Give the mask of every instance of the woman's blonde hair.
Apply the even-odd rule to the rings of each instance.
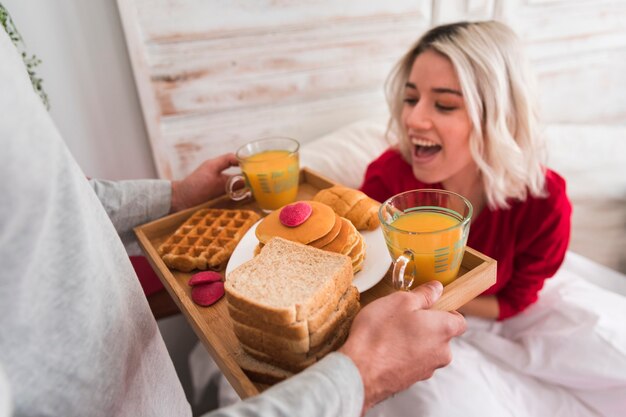
[[[473,158],[481,172],[487,203],[491,208],[507,208],[509,199],[525,200],[529,191],[532,196],[545,196],[545,145],[539,132],[534,95],[534,84],[519,40],[512,30],[505,25],[495,21],[479,22],[462,22],[435,27],[425,33],[397,64],[387,80],[386,93],[391,115],[387,133],[399,137],[399,148],[406,159],[410,162],[410,147],[401,119],[404,102],[404,89],[416,57],[426,50],[434,50],[450,59],[458,76],[468,113],[473,126],[470,136],[470,148]]]

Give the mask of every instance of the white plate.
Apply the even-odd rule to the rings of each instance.
[[[385,275],[391,263],[382,232],[380,227],[372,231],[361,231],[366,245],[366,254],[362,270],[356,274],[353,283],[360,292],[364,292],[378,283]],[[254,250],[258,243],[255,233],[256,228],[260,220],[249,229],[235,249],[226,267],[226,276],[241,264],[253,258]]]

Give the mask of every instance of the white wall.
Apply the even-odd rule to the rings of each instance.
[[[27,52],[38,56],[42,61],[37,72],[50,99],[51,107],[50,113],[70,149],[87,176],[111,179],[149,178],[156,177],[156,173],[133,78],[116,2],[111,0],[0,0],[10,13],[25,42]]]

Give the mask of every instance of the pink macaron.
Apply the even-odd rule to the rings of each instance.
[[[192,300],[197,304],[201,306],[209,306],[215,303],[223,296],[225,292],[224,287],[224,283],[220,281],[217,281],[194,286],[192,289],[191,296]]]
[[[217,282],[222,280],[222,275],[216,272],[212,271],[203,271],[193,275],[188,282],[188,285],[193,286],[208,283]]]
[[[311,205],[305,202],[297,202],[292,204],[287,205],[282,208],[279,214],[279,219],[281,223],[285,226],[290,227],[296,227],[302,224],[310,217],[312,213],[312,209]]]

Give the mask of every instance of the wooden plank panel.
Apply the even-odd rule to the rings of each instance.
[[[251,40],[243,39],[243,44],[224,49],[218,41],[190,52],[184,47],[173,48],[155,59],[152,79],[162,115],[166,115],[213,111],[279,102],[296,98],[301,101],[316,99],[326,94],[347,94],[351,89],[380,88],[392,65],[426,27],[426,22],[413,21],[404,30],[392,30],[396,22],[384,20],[370,26],[370,30],[355,32],[338,31],[331,34],[324,30],[316,30],[299,34],[297,42],[283,38],[272,43],[270,35],[251,46]],[[186,59],[186,55],[192,55],[193,59]]]
[[[131,52],[139,57],[133,60],[145,115],[160,177],[177,178],[188,173],[203,159],[234,148],[247,140],[270,134],[290,135],[305,141],[349,122],[385,110],[381,92],[384,81],[392,65],[430,23],[431,1],[397,0],[389,2],[335,1],[329,0],[277,2],[273,1],[236,2],[215,0],[117,0],[138,47]],[[337,110],[349,107],[341,118]]]
[[[501,1],[499,17],[512,27],[525,43],[527,52],[538,79],[543,121],[549,123],[624,123],[626,119],[626,98],[615,86],[620,85],[626,72],[626,28],[623,23],[626,12],[626,2],[586,0],[571,1],[561,0],[554,1],[540,0]]]
[[[625,28],[613,29],[587,36],[581,36],[573,38],[569,37],[562,37],[540,42],[529,42],[526,46],[527,52],[529,59],[540,66],[543,62],[555,63],[555,65],[562,61],[568,66],[572,60],[590,55],[601,53],[619,53],[620,50],[626,49],[626,26]]]
[[[607,0],[584,0],[574,1],[564,0],[545,3],[530,3],[526,0],[512,0],[504,1],[500,0],[498,19],[504,21],[513,28],[516,32],[527,44],[552,42],[558,39],[571,39],[571,47],[575,48],[579,39],[610,32],[624,30],[624,16],[626,12],[626,2],[618,2]],[[602,44],[597,44],[600,49]]]
[[[238,36],[248,33],[255,33],[274,30],[280,27],[304,27],[327,26],[331,23],[357,19],[367,19],[373,16],[398,15],[419,11],[425,19],[430,19],[431,0],[399,0],[380,2],[356,0],[343,0],[339,2],[331,0],[299,0],[283,1],[263,0],[247,1],[213,0],[135,0],[138,11],[138,24],[143,30],[145,41],[166,41],[231,36]]]
[[[129,0],[118,0],[118,7],[127,45],[136,85],[142,108],[144,121],[149,138],[157,172],[160,178],[173,178],[169,158],[169,147],[163,140],[161,133],[160,116],[160,111],[150,78],[149,66],[147,62],[146,46],[143,37],[141,28],[138,24],[138,13],[135,3]]]
[[[330,132],[346,124],[346,120],[357,120],[370,117],[379,119],[387,110],[382,90],[382,83],[378,90],[367,90],[341,95],[332,96],[313,101],[270,106],[253,107],[234,111],[200,114],[176,118],[168,118],[163,124],[163,135],[170,148],[168,152],[173,178],[180,178],[190,172],[202,161],[211,156],[230,151],[247,142],[261,137],[279,134],[296,138],[302,143]]]
[[[496,0],[434,0],[433,6],[432,26],[459,21],[468,20],[472,21],[493,19],[495,14]]]
[[[596,124],[600,123],[613,124],[626,124],[626,95],[620,86],[623,84],[626,72],[626,48],[619,51],[606,51],[601,53],[572,56],[567,60],[543,62],[537,65],[542,114],[544,121],[556,123]]]
[[[349,70],[341,67],[315,71],[299,72],[281,76],[274,76],[264,79],[260,77],[245,81],[235,79],[214,83],[207,77],[165,88],[159,87],[155,88],[161,112],[163,116],[221,112],[240,109],[244,111],[248,108],[257,106],[293,103],[317,100],[323,97],[348,94],[365,89],[380,89],[391,67],[391,63],[372,61],[367,67],[357,66]]]
[[[263,32],[189,41],[154,43],[146,44],[151,71],[155,77],[192,71],[205,70],[217,77],[231,77],[235,75],[246,75],[251,70],[263,72],[289,70],[288,61],[305,61],[310,68],[327,66],[335,58],[361,57],[364,51],[376,55],[381,54],[389,55],[385,48],[408,37],[414,39],[428,26],[429,21],[416,12],[398,16],[383,16],[362,21],[351,21],[305,28],[292,28],[280,27]],[[282,55],[287,55],[286,62],[272,62]],[[323,50],[326,54],[316,54]],[[248,58],[256,61],[247,62]]]

